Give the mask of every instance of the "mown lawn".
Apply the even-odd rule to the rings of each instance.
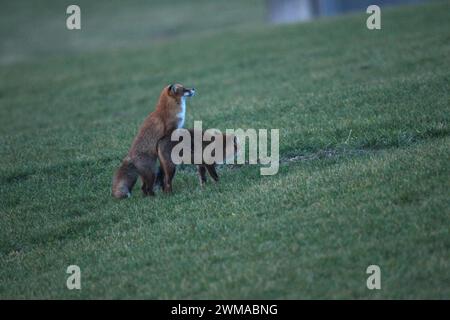
[[[218,27],[210,32],[190,32],[145,44],[132,40],[113,46],[101,45],[67,53],[55,44],[56,55],[46,55],[41,44],[32,48],[35,57],[14,61],[11,46],[0,70],[0,298],[290,298],[450,298],[449,176],[450,136],[449,124],[450,104],[450,1],[424,5],[382,9],[382,31],[367,31],[364,13],[300,24],[273,27],[257,23],[257,18],[234,28],[209,17],[206,21]],[[143,198],[136,189],[131,199],[116,202],[110,195],[112,173],[126,153],[141,121],[153,109],[161,87],[175,81],[196,87],[198,94],[188,102],[186,127],[192,126],[195,120],[202,120],[204,127],[227,128],[279,128],[281,167],[277,176],[259,176],[259,166],[220,167],[221,183],[200,188],[193,168],[181,168],[174,181],[174,195]],[[73,263],[82,268],[82,289],[70,291],[66,288],[66,268]],[[372,264],[381,266],[382,290],[366,289],[366,267]],[[131,6],[129,11],[124,10],[124,21],[133,21],[142,12]],[[113,37],[103,28],[104,36],[80,37],[81,43],[96,43],[95,39]]]

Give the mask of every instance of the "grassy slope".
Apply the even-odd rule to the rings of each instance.
[[[245,32],[230,31],[220,34],[155,43],[152,47],[86,53],[3,66],[0,70],[0,189],[0,297],[222,298],[450,298],[449,275],[449,126],[449,1],[432,5],[383,10],[383,30],[369,33],[363,15],[318,21],[310,24],[259,28]],[[136,192],[132,199],[120,202],[111,200],[109,193],[112,172],[126,152],[140,122],[151,111],[161,86],[175,80],[198,88],[198,94],[188,105],[187,127],[201,119],[207,127],[230,128],[280,128],[282,166],[277,176],[260,177],[258,167],[221,168],[222,183],[200,190],[193,170],[180,171],[175,178],[175,195],[144,199]],[[365,289],[365,268],[370,264],[381,265],[383,290],[375,292]],[[76,292],[65,289],[65,269],[71,263],[82,267],[82,290]],[[301,154],[300,161],[288,161]]]
[[[30,2],[3,0],[0,15],[0,63],[11,63],[32,59],[36,60],[45,56],[61,54],[75,54],[103,50],[113,50],[132,47],[148,47],[155,43],[177,38],[187,38],[191,36],[211,34],[236,27],[246,28],[262,24],[264,12],[262,0],[248,0],[244,1],[234,0],[220,1],[198,0],[193,1],[177,0],[166,1],[162,0],[128,0],[125,6],[122,0],[79,0],[75,3],[81,8],[82,31],[68,32],[66,28],[66,8],[74,1],[66,0],[42,0]]]

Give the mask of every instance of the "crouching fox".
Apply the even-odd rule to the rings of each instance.
[[[196,164],[201,187],[207,182],[206,171],[216,183],[219,179],[216,169],[216,164],[225,163],[226,159],[234,158],[239,153],[240,149],[238,138],[234,135],[227,135],[222,133],[212,132],[210,130],[197,132],[199,136],[203,137],[200,150],[195,150],[194,143],[195,129],[188,129],[191,139],[179,141],[171,141],[171,135],[167,135],[158,142],[158,157],[160,162],[160,166],[156,183],[165,190],[172,188],[172,180],[175,174],[176,166],[172,160],[172,152],[175,146],[181,150],[180,157],[184,158],[182,154],[183,150],[190,150],[189,164],[194,164],[195,152],[202,153],[196,156],[201,159],[201,163]],[[212,150],[210,159],[203,157],[204,149]],[[214,149],[218,150],[221,147],[222,153],[222,159],[215,155]],[[215,140],[216,135],[221,138],[221,143]]]

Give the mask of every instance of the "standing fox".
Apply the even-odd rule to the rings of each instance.
[[[142,190],[145,195],[154,196],[153,187],[156,175],[156,161],[158,157],[157,145],[159,140],[165,136],[170,135],[175,129],[180,128],[184,125],[186,106],[185,98],[195,95],[195,89],[191,88],[186,88],[179,84],[173,84],[164,88],[160,95],[155,111],[149,114],[141,126],[137,134],[127,155],[114,175],[112,189],[112,195],[116,198],[125,198],[131,196],[131,191],[135,184],[139,175],[143,181]]]
[[[226,159],[234,158],[239,153],[240,149],[238,138],[234,135],[227,135],[222,133],[203,131],[199,130],[202,138],[201,147],[197,152],[201,152],[201,156],[202,162],[197,165],[200,184],[202,187],[206,182],[206,170],[213,180],[217,182],[219,178],[216,171],[216,163],[224,163]],[[171,182],[175,173],[176,167],[172,160],[172,150],[177,145],[181,146],[181,149],[190,151],[190,164],[194,163],[195,153],[194,143],[195,129],[188,129],[191,139],[187,141],[182,140],[181,142],[171,140],[171,135],[166,136],[159,141],[158,146],[158,155],[160,163],[156,184],[163,187],[163,190],[171,190]],[[213,146],[216,151],[220,146],[222,151],[221,158],[217,162],[207,158],[203,157],[203,153],[206,147],[212,148]],[[222,141],[216,141],[214,136],[217,134]],[[215,152],[212,152],[211,156],[215,157]]]

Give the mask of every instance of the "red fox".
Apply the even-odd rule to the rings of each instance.
[[[156,161],[158,157],[157,145],[159,140],[165,136],[171,134],[175,129],[180,128],[184,125],[185,112],[186,108],[185,99],[195,94],[195,89],[191,88],[186,88],[179,84],[173,84],[164,88],[161,93],[155,111],[149,114],[141,126],[137,134],[127,155],[123,160],[121,165],[116,172],[113,179],[112,190],[112,195],[116,198],[124,198],[129,197],[139,175],[143,182],[142,189],[143,193],[150,196],[154,195],[153,188],[156,175]]]
[[[171,182],[175,174],[176,166],[173,162],[171,156],[172,151],[175,146],[180,143],[182,144],[186,142],[171,141],[171,136],[169,135],[161,139],[158,144],[158,154],[160,165],[156,184],[164,188],[162,190],[171,190]],[[222,154],[223,158],[219,163],[224,163],[226,158],[228,159],[237,155],[239,151],[239,143],[237,137],[233,135],[227,135],[221,133],[223,152]],[[216,171],[216,162],[211,161],[209,160],[205,162],[205,158],[201,156],[202,163],[197,165],[200,184],[202,187],[206,182],[206,170],[213,180],[217,182],[219,178]],[[210,141],[202,141],[202,145],[199,151],[203,154],[204,149],[212,144],[216,143],[215,139],[211,139],[212,134],[205,131],[201,131],[203,136]],[[194,163],[194,129],[188,129],[191,137],[190,145],[185,145],[185,150],[191,150],[191,159],[190,163]],[[214,151],[212,155],[214,157]]]

